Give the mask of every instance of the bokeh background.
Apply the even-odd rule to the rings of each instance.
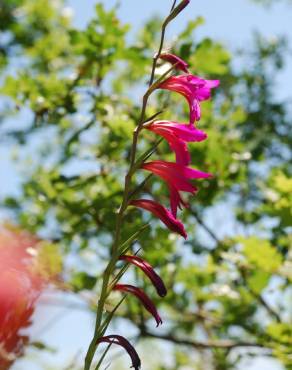
[[[121,332],[136,343],[145,369],[283,370],[292,368],[291,221],[291,139],[291,87],[292,65],[291,42],[292,3],[288,1],[207,0],[194,2],[172,23],[167,32],[166,45],[190,62],[192,72],[221,80],[221,86],[212,103],[206,103],[201,127],[209,134],[209,143],[193,148],[193,157],[201,170],[206,167],[215,174],[215,181],[204,184],[190,211],[183,213],[191,239],[185,246],[153,220],[153,230],[136,247],[144,248],[144,255],[157,266],[172,293],[165,303],[156,302],[165,318],[165,328],[155,330],[151,319],[147,325],[157,335],[166,333],[192,341],[232,340],[256,343],[255,348],[245,346],[230,350],[174,345],[171,341],[143,338],[140,322],[146,320],[136,302],[131,299],[111,329]],[[7,21],[1,25],[1,92],[0,115],[1,122],[0,173],[1,221],[16,224],[55,245],[59,252],[47,252],[51,264],[62,255],[63,263],[60,281],[52,283],[41,296],[33,316],[33,324],[24,330],[30,336],[24,354],[12,364],[12,370],[81,369],[84,354],[92,335],[95,303],[98,296],[100,276],[107,257],[113,225],[112,212],[119,204],[122,174],[127,162],[127,150],[132,129],[139,114],[139,105],[149,74],[151,57],[157,48],[160,23],[172,4],[168,0],[124,1],[41,1],[37,4],[33,0],[4,1],[0,5]],[[151,103],[149,114],[165,107],[165,118],[187,119],[187,110],[180,98],[159,93]],[[119,350],[113,349],[107,360],[113,369],[128,368],[128,358]],[[166,192],[160,183],[152,182],[146,192],[155,196]],[[140,216],[138,212],[129,217],[129,233],[138,226]],[[130,272],[127,279],[146,285],[142,277]],[[15,18],[9,23],[4,7],[9,8]],[[160,154],[171,159],[166,146],[161,148]]]

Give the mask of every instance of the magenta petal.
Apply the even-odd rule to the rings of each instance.
[[[114,288],[112,289],[132,294],[136,296],[140,301],[148,312],[152,314],[156,321],[158,327],[161,323],[162,325],[162,320],[158,313],[158,312],[154,304],[150,298],[140,289],[134,286],[126,284],[116,284]]]
[[[141,361],[135,349],[130,343],[127,339],[122,336],[118,335],[110,335],[108,336],[104,336],[98,339],[96,343],[98,344],[99,343],[103,342],[111,344],[116,344],[122,346],[127,352],[131,358],[132,362],[132,366],[135,370],[139,370],[141,366]]]
[[[220,84],[220,80],[205,80],[205,86],[208,88],[215,88],[219,86]]]
[[[190,122],[192,122],[199,121],[201,117],[201,108],[199,103],[199,99],[197,98],[195,99],[189,103],[190,107]]]
[[[206,80],[198,76],[190,74],[183,76],[182,80],[188,82],[192,84],[192,86],[201,87],[205,86],[206,82]]]
[[[172,186],[178,190],[194,193],[196,189],[188,180],[182,171],[186,166],[176,165],[181,167],[174,168],[173,163],[164,161],[154,161],[145,163],[140,167],[155,174],[160,177],[167,182],[168,186]]]
[[[172,132],[175,135],[181,139],[187,142],[199,142],[204,140],[207,138],[207,134],[204,132],[188,124],[183,124],[171,121],[163,120],[159,121],[155,121],[148,127],[147,128],[155,132],[155,128],[158,127],[162,127],[166,128]]]
[[[182,170],[180,165],[180,167],[178,167],[179,165],[174,163],[172,166],[175,169],[180,169],[184,175],[185,176],[190,179],[202,179],[211,178],[212,176],[212,174],[197,170],[189,167],[183,166],[183,168]]]
[[[210,89],[209,89],[205,87],[200,89],[199,89],[197,93],[197,101],[203,101],[207,100],[211,97],[211,93]]]
[[[166,172],[170,172],[171,173],[173,172],[177,174],[177,176],[181,176],[187,179],[192,179],[209,178],[213,176],[209,173],[206,173],[192,168],[175,163],[171,162],[157,160],[150,162],[144,164],[150,165],[149,167],[157,166],[158,167],[163,167]]]
[[[171,162],[157,160],[150,162],[144,163],[141,167],[146,170],[150,171],[164,179],[168,184],[168,185],[173,186],[179,190],[191,192],[192,193],[194,189],[193,185],[187,180],[192,179],[197,179],[208,178],[212,177],[212,175],[180,164]]]
[[[184,203],[179,195],[179,191],[183,191],[188,192],[192,194],[196,193],[198,189],[192,184],[190,180],[195,179],[203,179],[212,177],[212,175],[208,173],[197,170],[186,166],[179,163],[175,163],[156,160],[158,161],[154,161],[145,163],[140,167],[153,173],[163,179],[167,184],[170,190],[171,194],[170,200],[172,213],[176,218],[176,211],[178,205],[184,205]]]
[[[190,155],[185,142],[191,142],[200,141],[204,140],[207,136],[204,132],[197,129],[191,125],[181,124],[175,122],[167,121],[156,121],[145,127],[149,130],[165,138],[168,142],[172,150],[176,153],[176,157],[177,163],[184,165],[188,165],[190,162]]]
[[[172,214],[175,216],[173,217],[177,217],[177,208],[182,209],[182,207],[188,208],[188,204],[184,202],[178,190],[173,187],[171,187],[169,188],[170,192],[170,202]]]
[[[176,154],[176,158],[178,163],[186,165],[190,163],[190,155],[186,145],[184,141],[179,138],[169,127],[161,125],[160,126],[153,124],[152,125],[148,127],[148,129],[165,138],[168,142],[170,147]]]
[[[183,165],[187,165],[190,163],[191,159],[190,154],[184,141],[183,141],[179,139],[175,139],[169,138],[169,144],[171,148],[176,154],[176,162],[179,164]]]
[[[132,205],[149,211],[157,217],[172,231],[179,234],[185,238],[186,240],[187,236],[183,224],[173,216],[173,214],[160,204],[152,200],[140,199],[138,200],[133,200],[129,203]]]
[[[126,255],[122,255],[119,259],[135,265],[141,269],[151,281],[156,289],[157,292],[159,296],[164,297],[167,293],[165,286],[162,280],[159,275],[155,272],[152,266],[147,262],[141,258],[137,256]]]
[[[219,84],[219,80],[205,80],[197,76],[189,74],[188,75],[172,76],[167,79],[160,84],[159,88],[168,90],[176,92],[184,96],[187,100],[189,104],[190,110],[190,124],[192,124],[200,119],[201,115],[199,102],[209,99],[211,95],[211,89],[217,87]]]

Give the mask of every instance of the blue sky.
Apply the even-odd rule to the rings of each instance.
[[[285,34],[292,43],[292,7],[280,1],[270,8],[264,8],[246,0],[192,0],[187,10],[182,14],[178,18],[170,28],[167,35],[168,39],[172,39],[178,30],[182,28],[187,21],[203,15],[207,23],[198,32],[198,36],[210,36],[220,40],[233,50],[250,45],[252,32],[256,30],[272,40]],[[39,315],[43,320],[34,329],[35,340],[43,340],[53,346],[63,344],[63,350],[52,356],[44,356],[44,364],[68,364],[70,360],[89,339],[90,335],[91,323],[89,315],[82,311],[76,311],[57,307],[50,309],[40,306]],[[120,0],[121,5],[119,11],[120,19],[132,25],[132,32],[136,32],[145,19],[156,13],[163,15],[169,10],[172,0]],[[3,146],[0,150],[0,171],[1,177],[5,175],[6,181],[0,185],[0,196],[16,190],[16,185],[18,181],[17,171],[12,166],[9,156],[10,149]],[[95,0],[69,0],[67,5],[73,8],[75,14],[74,23],[79,27],[83,27],[93,14]],[[289,82],[292,75],[292,59],[291,54],[287,62],[290,66],[286,68],[278,80],[278,89],[276,94],[279,99],[291,97],[292,93]],[[278,370],[282,368],[269,360],[258,359],[253,363],[245,362],[242,366],[242,370]],[[24,360],[14,366],[14,370],[43,370],[43,367],[33,366],[29,360]],[[115,0],[104,0],[103,3],[110,7],[116,4]]]
[[[207,22],[205,32],[212,36],[218,37],[229,42],[234,43],[237,47],[245,41],[254,28],[269,36],[279,35],[284,33],[289,34],[292,38],[291,18],[292,12],[291,7],[283,1],[278,0],[277,4],[269,8],[262,7],[247,0],[192,0],[187,9],[175,20],[173,29],[177,30],[184,25],[187,20],[193,19],[197,16],[202,16],[206,18]],[[159,14],[164,15],[169,9],[172,0],[149,0],[145,1],[141,0],[121,0],[119,14],[122,20],[131,23],[135,30],[140,26],[142,22],[153,14]],[[84,26],[92,14],[96,0],[87,0],[85,6],[83,0],[69,0],[67,4],[75,10],[75,24],[80,27]],[[116,4],[117,0],[102,0],[101,3],[105,4],[109,8]]]
[[[260,6],[248,0],[192,0],[188,7],[173,23],[168,31],[168,38],[171,40],[174,35],[185,25],[188,20],[192,20],[198,16],[204,16],[206,24],[198,30],[198,36],[209,36],[221,41],[226,45],[233,50],[240,48],[246,48],[251,42],[251,36],[253,31],[258,31],[262,34],[270,39],[275,39],[285,34],[291,42],[292,40],[292,29],[291,25],[292,13],[292,7],[285,1],[277,0],[273,6],[269,7]],[[144,21],[154,14],[165,15],[170,7],[172,0],[121,0],[119,12],[120,17],[123,21],[132,25],[132,32],[136,32]],[[75,10],[75,24],[80,27],[84,27],[94,9],[95,0],[87,0],[85,6],[83,0],[69,0],[68,4]],[[279,99],[292,96],[292,90],[288,81],[292,78],[292,53],[287,60],[287,67],[285,71],[279,79],[279,88],[278,95]],[[108,9],[116,4],[118,0],[105,0],[101,1]]]

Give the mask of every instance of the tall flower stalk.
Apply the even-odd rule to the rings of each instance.
[[[133,133],[129,168],[126,175],[122,202],[117,214],[115,231],[110,260],[104,272],[101,290],[97,308],[94,335],[89,347],[85,360],[84,370],[90,370],[97,347],[100,343],[108,343],[108,347],[95,368],[99,369],[105,355],[112,344],[117,344],[125,348],[131,358],[135,369],[140,369],[140,359],[134,348],[124,337],[114,334],[105,336],[106,331],[113,316],[125,297],[119,303],[112,312],[104,315],[104,309],[107,298],[113,290],[125,294],[129,293],[136,296],[144,307],[153,315],[158,326],[162,321],[153,302],[140,288],[126,284],[120,284],[119,280],[125,271],[125,266],[121,268],[113,280],[112,276],[120,259],[141,269],[151,281],[160,296],[166,295],[166,289],[162,280],[157,274],[149,263],[139,257],[126,254],[129,250],[132,241],[138,238],[140,234],[148,225],[144,226],[125,242],[121,241],[121,233],[124,222],[124,217],[129,206],[136,207],[149,211],[163,222],[170,230],[179,234],[185,238],[187,237],[183,224],[177,218],[177,208],[188,205],[182,198],[180,192],[184,191],[194,194],[198,188],[190,183],[190,179],[207,178],[211,175],[187,166],[191,160],[185,143],[206,140],[206,134],[194,127],[195,121],[200,118],[200,101],[210,98],[210,89],[218,85],[220,81],[209,81],[190,74],[187,68],[187,63],[175,55],[163,51],[164,40],[167,25],[189,4],[190,0],[182,0],[177,6],[174,0],[170,13],[163,22],[158,52],[154,55],[148,88],[143,97],[140,118],[138,124]],[[150,119],[146,120],[146,111],[149,97],[157,89],[165,89],[177,92],[187,98],[190,106],[190,124],[182,124],[171,121],[155,121],[155,116]],[[132,189],[132,178],[136,172],[143,169],[151,172],[167,183],[170,193],[170,210],[154,200],[144,199],[132,199],[137,191]],[[152,148],[137,159],[137,148],[139,136],[145,128],[167,140],[171,148],[176,154],[177,163],[161,161],[146,162],[154,152],[161,140]],[[155,75],[158,59],[167,62],[171,65],[168,71],[161,76],[155,81]],[[185,74],[177,76],[169,76],[175,70]],[[143,184],[137,190],[142,190]]]

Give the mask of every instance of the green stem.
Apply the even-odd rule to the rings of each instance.
[[[171,12],[172,12],[176,5],[177,0],[174,0],[171,10]]]
[[[162,26],[162,29],[160,43],[158,51],[155,55],[153,59],[153,61],[151,75],[149,82],[149,86],[151,86],[152,85],[154,80],[155,72],[157,66],[157,62],[159,58],[163,48],[164,41],[166,28],[167,24],[164,22]]]
[[[100,297],[97,308],[97,312],[95,326],[94,336],[91,342],[85,358],[85,365],[84,370],[89,370],[94,356],[97,345],[97,340],[99,336],[100,332],[100,328],[105,301],[108,295],[108,289],[110,277],[115,267],[117,261],[119,257],[119,246],[122,222],[125,210],[126,210],[127,206],[131,180],[133,173],[133,169],[135,162],[137,146],[138,136],[143,124],[144,119],[145,117],[146,107],[148,99],[148,92],[145,93],[143,100],[143,104],[139,124],[134,131],[129,170],[125,178],[125,185],[122,203],[117,215],[116,227],[115,234],[115,238],[113,243],[112,252],[112,256],[106,269],[104,275]]]
[[[95,370],[98,370],[100,367],[105,357],[109,350],[112,345],[112,343],[110,343],[107,347],[103,354],[102,355],[97,365],[96,366]]]
[[[102,319],[105,302],[109,294],[112,287],[110,284],[110,278],[114,270],[120,254],[120,247],[121,231],[124,215],[128,205],[129,200],[131,180],[137,168],[135,165],[138,140],[139,134],[143,127],[143,123],[145,123],[146,111],[148,100],[153,91],[157,88],[159,84],[175,67],[174,65],[153,84],[158,59],[162,51],[165,35],[166,28],[169,22],[167,17],[166,21],[163,23],[162,27],[160,43],[158,51],[153,59],[151,75],[148,89],[143,97],[143,100],[139,122],[133,133],[132,145],[130,159],[130,164],[128,172],[125,178],[125,182],[122,203],[117,215],[115,234],[112,249],[112,255],[104,273],[99,302],[98,302],[96,318],[94,334],[93,338],[89,346],[85,359],[85,365],[84,370],[90,370],[93,359],[97,346],[97,339],[104,334],[102,323]]]

